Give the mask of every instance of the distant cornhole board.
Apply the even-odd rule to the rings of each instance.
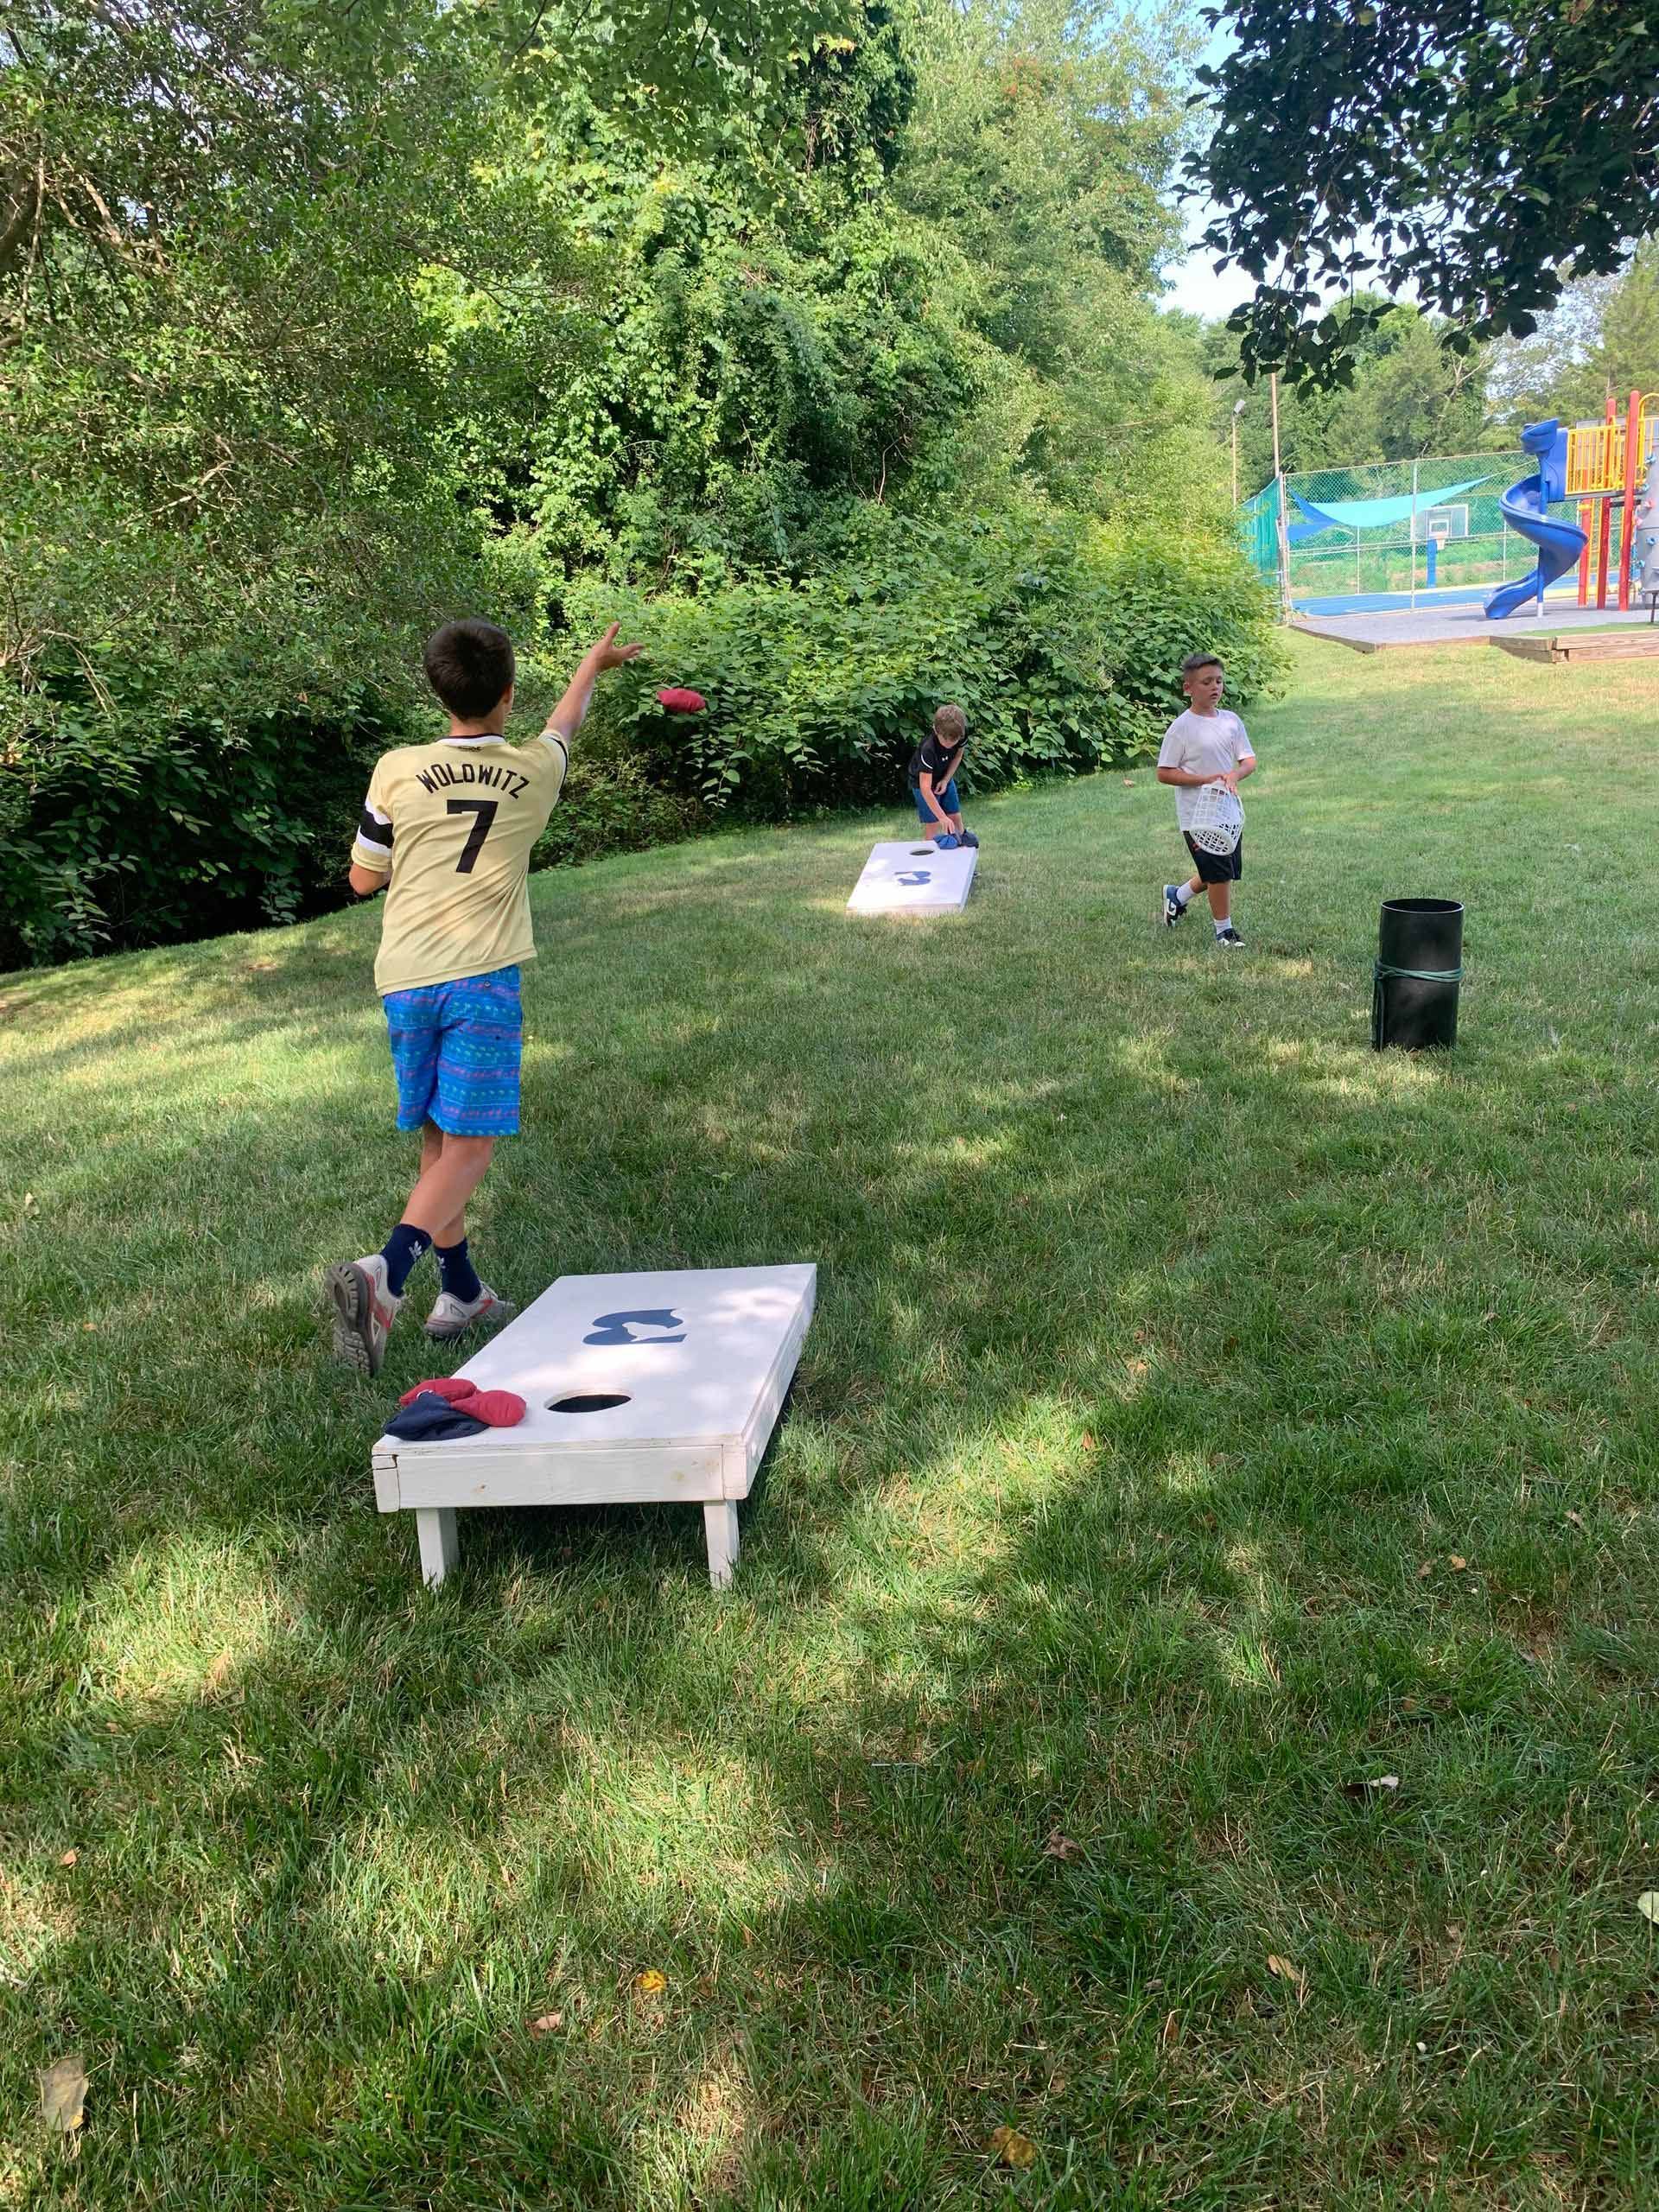
[[[972,847],[941,853],[930,842],[918,838],[915,842],[876,843],[848,904],[849,911],[861,913],[919,913],[960,911],[965,906],[975,876],[978,849]]]
[[[436,1586],[456,1560],[459,1509],[677,1501],[702,1503],[711,1583],[729,1585],[739,1548],[736,1501],[747,1496],[791,1380],[815,1303],[816,1267],[806,1265],[562,1277],[457,1371],[483,1389],[510,1389],[527,1401],[524,1422],[471,1439],[416,1444],[383,1435],[372,1451],[377,1503],[381,1512],[415,1511],[424,1580]]]

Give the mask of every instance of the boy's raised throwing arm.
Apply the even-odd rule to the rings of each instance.
[[[636,658],[643,649],[639,643],[616,645],[620,623],[613,623],[583,657],[563,696],[544,728],[543,736],[559,738],[568,745],[586,717],[599,676]]]

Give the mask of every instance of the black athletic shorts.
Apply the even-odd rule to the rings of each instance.
[[[1201,851],[1189,834],[1184,833],[1185,841],[1192,857],[1198,879],[1204,884],[1217,884],[1241,880],[1243,876],[1243,840],[1230,855],[1218,855]]]

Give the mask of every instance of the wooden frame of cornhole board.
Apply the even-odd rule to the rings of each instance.
[[[804,1265],[562,1277],[457,1371],[483,1389],[509,1389],[527,1402],[520,1425],[446,1442],[410,1442],[383,1434],[372,1455],[377,1503],[381,1512],[415,1511],[424,1580],[438,1585],[458,1558],[456,1511],[467,1508],[658,1502],[702,1503],[710,1578],[715,1587],[728,1586],[738,1552],[737,1501],[748,1495],[796,1367],[816,1300],[816,1267]]]
[[[941,853],[927,840],[900,842],[877,842],[847,904],[849,912],[906,914],[962,911],[965,907],[975,875],[978,855],[976,847]]]

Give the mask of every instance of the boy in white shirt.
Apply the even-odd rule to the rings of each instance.
[[[1170,726],[1163,740],[1157,763],[1157,779],[1177,789],[1177,819],[1197,871],[1186,882],[1164,885],[1161,912],[1166,927],[1173,927],[1201,888],[1207,893],[1217,945],[1229,950],[1242,948],[1243,941],[1231,922],[1231,885],[1243,875],[1243,839],[1230,855],[1217,855],[1200,850],[1189,833],[1198,790],[1219,780],[1233,791],[1257,766],[1242,720],[1220,706],[1225,672],[1218,656],[1193,652],[1182,664],[1182,688],[1190,705]]]

